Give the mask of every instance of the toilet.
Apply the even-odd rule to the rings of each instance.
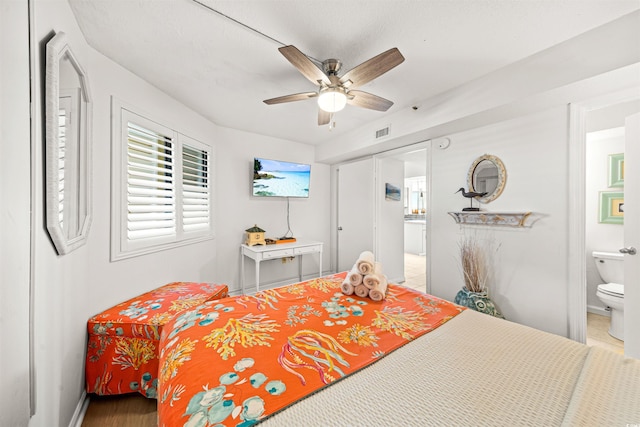
[[[624,335],[624,288],[623,284],[624,268],[624,254],[613,252],[602,252],[594,251],[592,255],[595,261],[598,272],[605,283],[598,285],[596,295],[610,310],[611,316],[609,334],[615,338],[623,341]]]

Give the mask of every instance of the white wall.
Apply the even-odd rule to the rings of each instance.
[[[586,144],[585,222],[585,239],[587,275],[587,306],[589,310],[599,314],[607,314],[604,310],[605,306],[596,295],[597,286],[603,282],[598,273],[593,259],[591,255],[592,251],[610,251],[615,252],[624,245],[624,226],[617,224],[604,224],[599,222],[600,207],[599,202],[599,192],[604,191],[624,191],[622,187],[608,188],[609,160],[609,154],[624,153],[624,128],[616,128],[610,130],[588,133]]]
[[[376,246],[376,259],[381,263],[384,273],[390,281],[399,282],[404,280],[404,198],[405,194],[404,185],[404,162],[393,158],[379,158],[377,164],[376,197],[377,203],[376,228],[378,232]],[[385,199],[385,183],[390,183],[401,190],[401,196],[399,201]]]
[[[86,245],[65,256],[58,256],[47,234],[44,219],[44,146],[39,143],[34,154],[36,160],[35,253],[35,360],[37,371],[37,410],[29,425],[36,426],[68,425],[83,394],[86,322],[89,317],[123,300],[175,280],[227,283],[232,291],[239,289],[239,248],[245,229],[257,223],[269,233],[280,235],[286,231],[286,200],[252,199],[249,195],[253,155],[312,164],[310,199],[291,201],[291,227],[297,237],[329,241],[329,166],[313,163],[314,147],[294,142],[274,139],[218,127],[119,66],[87,45],[75,21],[67,2],[63,0],[36,0],[34,44],[48,41],[54,31],[65,31],[75,55],[87,73],[93,104],[93,220]],[[216,151],[215,206],[216,239],[115,262],[110,262],[110,199],[111,95],[138,108],[138,112],[203,142],[213,143]],[[265,264],[261,278],[265,283],[294,279],[298,274],[294,263],[283,266],[274,262]],[[35,115],[38,141],[43,141],[43,110],[39,104]],[[317,270],[317,261],[306,256],[304,271],[308,273]],[[43,79],[43,57],[39,56],[36,67],[38,79]],[[35,99],[43,99],[41,85]],[[329,266],[330,254],[326,251],[325,266]]]
[[[0,426],[22,426],[29,422],[29,324],[30,184],[29,57],[28,42],[28,6],[25,0],[1,0],[0,6],[0,254]]]
[[[290,227],[295,238],[324,241],[323,268],[330,271],[329,228],[330,199],[329,195],[330,169],[328,165],[314,163],[314,151],[312,146],[293,143],[229,129],[219,129],[218,182],[217,226],[218,254],[216,261],[216,275],[220,280],[236,284],[234,288],[239,289],[240,260],[239,255],[239,245],[245,240],[244,230],[256,224],[266,231],[265,237],[282,237],[287,231],[287,200],[282,198],[264,198],[251,196],[253,157],[259,157],[311,164],[311,181],[308,199],[290,199]],[[284,281],[297,277],[297,261],[283,265],[280,261],[260,263],[260,284]],[[303,256],[303,274],[317,274],[318,268],[317,255]],[[245,278],[247,287],[255,284],[253,260],[245,260]]]
[[[490,296],[509,320],[561,335],[567,336],[567,241],[565,237],[568,231],[567,114],[566,107],[558,107],[547,111],[448,136],[451,140],[450,148],[444,150],[434,149],[432,153],[432,188],[429,218],[431,222],[431,246],[428,252],[431,257],[431,293],[451,301],[463,284],[458,261],[458,242],[462,236],[472,235],[491,240],[499,247],[494,258],[494,276],[489,285]],[[484,154],[494,154],[504,162],[507,174],[506,186],[500,198],[481,207],[492,212],[517,212],[532,211],[542,217],[530,228],[478,227],[457,225],[446,212],[460,210],[467,205],[467,201],[453,191],[466,185],[468,168],[477,157]]]

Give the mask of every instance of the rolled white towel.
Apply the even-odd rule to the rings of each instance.
[[[388,282],[386,276],[382,276],[382,280],[375,286],[369,291],[369,297],[374,301],[378,302],[384,300],[386,296],[386,292],[388,287]]]
[[[346,280],[342,282],[341,287],[342,293],[346,295],[352,295],[355,291],[355,287],[350,283],[349,283],[348,279],[344,279]]]
[[[369,289],[363,284],[361,284],[355,287],[355,294],[360,297],[367,297],[369,293]]]
[[[347,276],[347,279],[351,285],[355,287],[356,286],[362,283],[363,277],[363,276],[358,270],[357,266],[355,264]]]
[[[364,275],[369,274],[373,270],[375,261],[375,257],[373,253],[369,251],[363,251],[360,255],[355,264],[357,267],[359,272]]]
[[[363,280],[363,284],[369,289],[371,289],[378,284],[383,280],[384,276],[382,269],[381,263],[375,262],[373,270],[368,274],[364,276]]]

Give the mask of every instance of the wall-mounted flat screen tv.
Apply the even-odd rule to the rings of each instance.
[[[258,158],[254,158],[254,163],[252,195],[260,197],[290,197],[309,198],[310,174],[310,164],[304,164]]]

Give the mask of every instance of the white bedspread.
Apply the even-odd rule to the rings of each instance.
[[[614,425],[640,424],[640,360],[626,360],[620,355],[586,346],[558,336],[468,310],[446,324],[406,345],[381,360],[266,419],[260,426],[507,426]]]

